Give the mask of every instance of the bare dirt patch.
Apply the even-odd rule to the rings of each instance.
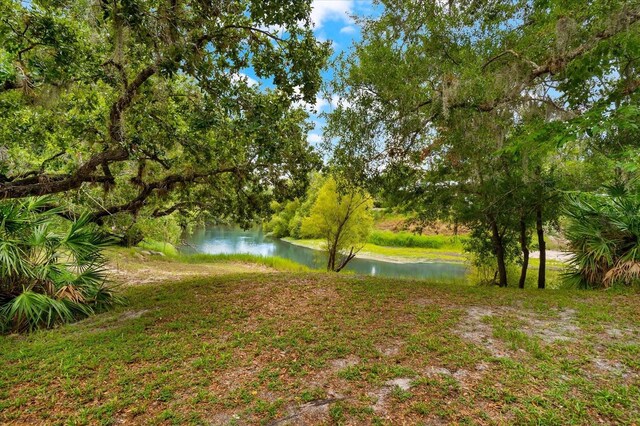
[[[333,371],[339,371],[349,367],[357,365],[360,361],[360,358],[354,355],[349,355],[348,357],[344,358],[335,359],[330,361],[330,365]]]
[[[376,345],[375,347],[378,352],[385,357],[393,357],[398,355],[401,351],[403,345],[401,341],[394,341],[389,343]]]
[[[559,341],[573,341],[582,336],[582,330],[575,321],[576,311],[572,309],[565,309],[552,312],[549,317],[542,317],[535,313],[521,308],[518,309],[506,306],[500,307],[478,306],[466,307],[466,315],[460,322],[455,332],[463,338],[486,349],[495,357],[509,357],[511,352],[500,340],[495,338],[493,326],[486,320],[491,317],[508,318],[518,324],[516,328],[530,336],[538,338],[547,343],[553,343]]]
[[[322,423],[327,420],[329,413],[330,405],[344,399],[345,398],[329,398],[316,400],[297,406],[289,406],[286,410],[290,413],[285,417],[269,423],[270,426],[283,425],[309,425]]]
[[[190,264],[159,260],[142,256],[136,263],[129,262],[124,265],[116,260],[110,262],[107,266],[107,272],[110,280],[126,286],[152,284],[200,277],[215,276],[237,273],[257,273],[276,272],[272,269],[261,265],[237,262],[204,263]]]
[[[386,406],[387,404],[388,398],[396,387],[403,391],[408,391],[412,386],[412,379],[408,378],[397,378],[388,381],[380,388],[374,391],[368,393],[369,396],[376,401],[371,407],[376,413],[385,413],[387,410]]]
[[[473,306],[466,309],[466,316],[459,322],[458,327],[454,330],[460,337],[486,349],[495,357],[508,357],[509,353],[504,344],[493,337],[493,330],[492,326],[484,321],[485,318],[493,316],[499,313],[498,311],[503,309],[484,306]]]
[[[540,318],[530,312],[520,311],[520,317],[526,322],[520,329],[531,336],[536,336],[548,343],[552,343],[558,341],[572,341],[581,336],[582,332],[580,328],[575,321],[576,311],[572,309],[565,309],[557,311],[557,318]]]

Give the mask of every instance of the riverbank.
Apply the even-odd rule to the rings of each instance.
[[[457,252],[448,250],[419,248],[378,246],[373,244],[367,243],[357,255],[358,258],[374,260],[386,262],[404,264],[402,263],[433,262],[465,263],[466,260],[462,251]],[[324,242],[319,239],[304,239],[282,238],[282,240],[294,245],[300,246],[317,250],[322,250]]]
[[[529,424],[639,424],[640,332],[637,319],[640,295],[632,292],[545,291],[447,285],[435,282],[322,273],[287,272],[246,260],[185,261],[134,251],[116,251],[112,260],[122,270],[135,272],[137,277],[155,276],[157,281],[131,283],[126,275],[115,276],[129,305],[66,326],[22,336],[0,336],[3,367],[0,372],[0,424],[273,424],[290,422],[301,424],[450,424],[454,423]],[[187,272],[205,275],[185,276]]]
[[[367,243],[357,255],[358,258],[401,264],[422,262],[423,263],[437,262],[458,263],[468,263],[469,259],[462,249],[455,250],[450,248],[442,249],[427,248],[393,247],[383,246]],[[548,267],[552,270],[558,270],[565,267],[569,259],[569,255],[564,252],[553,250],[547,250],[546,252]],[[322,250],[324,242],[319,239],[304,239],[282,238],[282,240],[294,245],[300,246],[317,250]],[[535,251],[531,253],[530,267],[539,267],[539,252]]]

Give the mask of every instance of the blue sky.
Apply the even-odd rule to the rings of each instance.
[[[334,51],[334,57],[341,52],[349,50],[354,41],[360,40],[360,29],[354,21],[351,16],[368,16],[372,14],[375,6],[371,0],[314,0],[312,4],[312,11],[311,18],[314,24],[316,37],[321,41],[331,40]],[[320,143],[324,121],[318,114],[330,111],[334,107],[337,100],[335,96],[331,99],[324,99],[319,94],[315,107],[317,114],[312,113],[312,119],[315,125],[314,130],[309,134],[308,139],[311,144],[316,145]],[[331,80],[334,72],[330,68],[324,71],[323,76],[325,81]]]
[[[360,39],[360,29],[354,21],[351,16],[371,16],[378,6],[374,5],[372,0],[313,0],[312,7],[311,19],[314,24],[316,38],[322,41],[331,41],[335,56],[344,51],[349,50],[353,43]],[[316,147],[321,141],[322,129],[325,121],[318,114],[330,111],[335,105],[337,98],[325,99],[319,93],[315,105],[315,113],[310,108],[311,118],[315,127],[308,137],[309,142]],[[324,81],[332,80],[333,72],[331,67],[323,72]],[[250,83],[257,83],[251,70],[247,70],[247,77]],[[263,87],[271,85],[263,83]]]

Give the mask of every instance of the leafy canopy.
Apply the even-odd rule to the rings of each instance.
[[[197,0],[35,1],[30,2],[0,1],[0,198],[18,198],[36,195],[68,193],[63,200],[73,207],[90,205],[94,211],[90,218],[96,222],[120,213],[143,214],[155,217],[177,212],[200,211],[217,217],[228,216],[247,221],[265,210],[271,198],[279,199],[300,193],[306,184],[306,173],[319,165],[319,158],[306,142],[307,112],[294,106],[300,101],[312,102],[321,83],[320,68],[325,67],[329,46],[314,39],[310,19],[310,1],[242,0],[215,2]],[[274,85],[273,89],[261,90],[244,75],[247,69]]]
[[[533,221],[539,229],[558,217],[561,190],[593,188],[596,175],[568,169],[568,165],[590,168],[595,164],[610,165],[612,161],[628,174],[637,168],[639,126],[640,4],[636,1],[564,1],[418,2],[407,0],[383,0],[384,11],[378,16],[362,20],[363,38],[340,62],[331,88],[343,101],[329,116],[325,136],[335,167],[350,180],[391,197],[392,201],[419,212],[425,220],[441,219],[464,223],[474,231],[478,248],[503,263],[513,249],[523,222],[525,241]],[[613,180],[612,167],[597,174]],[[583,183],[569,176],[574,174],[588,177]],[[500,285],[506,285],[506,275],[501,274]],[[564,187],[563,182],[578,183],[573,187]]]

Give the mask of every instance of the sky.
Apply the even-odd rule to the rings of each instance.
[[[315,28],[314,32],[317,38],[322,41],[328,40],[332,42],[334,57],[340,53],[349,50],[353,42],[360,40],[360,29],[354,21],[352,16],[370,16],[375,11],[371,0],[313,0],[311,18]],[[316,101],[315,109],[318,113],[312,113],[311,118],[315,125],[314,130],[308,134],[308,141],[316,147],[322,140],[322,129],[324,125],[324,119],[318,115],[323,112],[328,112],[334,107],[337,100],[335,96],[330,100],[324,99],[320,93]],[[330,67],[322,73],[324,81],[330,81],[334,75]]]
[[[352,16],[371,16],[375,11],[375,6],[371,0],[313,0],[311,18],[314,25],[314,33],[319,41],[331,41],[333,48],[333,58],[344,51],[348,51],[354,41],[360,40],[360,30],[353,20]],[[317,146],[322,140],[322,131],[325,121],[319,114],[328,112],[335,106],[337,99],[328,100],[323,98],[320,92],[316,99],[315,112],[309,108],[311,119],[315,126],[308,136],[308,140],[313,146]],[[324,82],[332,80],[333,72],[330,67],[323,72]],[[249,69],[246,75],[250,83],[258,83]]]

